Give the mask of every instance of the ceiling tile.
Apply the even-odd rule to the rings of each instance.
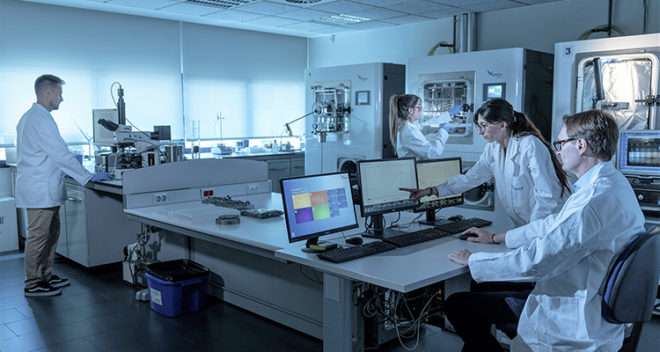
[[[365,11],[375,8],[372,6],[358,3],[344,0],[337,0],[339,1],[331,2],[326,4],[318,5],[310,7],[311,9],[342,14],[347,14],[359,11]]]
[[[519,1],[528,4],[532,5],[537,4],[547,3],[554,2],[563,1],[561,0],[517,0]]]
[[[512,1],[504,0],[499,0],[495,1],[488,1],[466,5],[462,5],[462,7],[471,11],[476,12],[482,12],[499,10],[504,9],[513,8],[523,6],[528,6],[526,5],[522,5],[518,3]]]
[[[354,0],[352,1],[356,2],[369,5],[378,6],[385,6],[399,3],[403,0]]]
[[[383,6],[387,8],[411,14],[417,14],[422,15],[427,12],[432,11],[444,11],[455,10],[455,7],[444,5],[439,4],[428,1],[422,0],[406,0],[390,5]]]
[[[173,5],[160,8],[159,11],[170,13],[186,15],[198,16],[207,15],[218,12],[222,10],[221,8],[211,6],[203,5],[192,3],[177,3]]]
[[[203,16],[206,18],[210,18],[229,21],[240,22],[244,22],[254,20],[262,17],[264,15],[247,12],[236,10],[225,10],[209,14],[211,15]]]
[[[373,29],[387,27],[391,27],[396,26],[393,24],[384,22],[376,21],[366,21],[368,22],[363,22],[354,24],[346,25],[347,29],[348,28],[359,30]]]
[[[291,5],[300,8],[307,8],[307,7],[320,5],[322,4],[337,1],[335,0],[314,0],[310,3],[304,3],[306,2],[298,3],[293,3],[289,0],[264,0],[267,2],[278,3],[287,5]]]
[[[503,0],[427,0],[427,1],[438,4],[443,5],[458,7],[464,7],[468,5],[480,3],[495,3]]]
[[[399,25],[407,24],[416,23],[433,20],[434,18],[412,15],[405,15],[403,16],[395,17],[382,20],[384,22],[391,23]]]
[[[256,19],[247,21],[248,23],[256,25],[265,26],[276,26],[274,27],[290,25],[300,23],[298,20],[289,19],[280,17],[272,16],[263,16],[265,17],[260,17]]]
[[[302,31],[312,31],[310,32],[325,31],[335,29],[335,26],[327,25],[319,23],[311,22],[303,22],[299,23],[290,25],[282,26],[282,28],[297,30]]]
[[[266,15],[276,15],[287,12],[292,11],[297,9],[296,7],[273,3],[267,2],[259,2],[243,5],[237,8],[239,10],[244,11]]]
[[[298,9],[293,11],[284,13],[279,15],[281,17],[289,18],[298,20],[305,21],[319,20],[320,18],[327,17],[330,13],[318,11],[306,9]]]
[[[157,9],[180,2],[176,0],[113,0],[108,2],[109,5],[118,5],[138,8],[147,9]]]
[[[516,1],[508,0],[427,0],[434,3],[458,7],[467,10],[471,10],[477,12],[489,11],[522,6],[527,6],[526,2],[531,0],[514,0]]]
[[[449,17],[463,13],[465,13],[467,10],[459,8],[446,8],[448,9],[439,10],[435,10],[427,11],[418,15],[422,15],[427,17],[438,18],[442,18]]]
[[[405,14],[404,13],[397,11],[381,8],[373,8],[366,11],[361,11],[345,13],[347,14],[355,16],[368,18],[374,20],[384,19],[388,18],[397,17]]]

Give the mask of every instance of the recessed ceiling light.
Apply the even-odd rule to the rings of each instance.
[[[342,25],[345,24],[352,24],[364,22],[372,20],[370,18],[358,16],[342,14],[337,15],[333,15],[326,17],[321,18],[320,21],[323,22]]]
[[[225,9],[230,9],[239,6],[255,2],[257,0],[185,0],[187,2],[198,5],[207,6]]]
[[[290,3],[303,5],[314,4],[321,2],[323,0],[286,0],[286,2]]]

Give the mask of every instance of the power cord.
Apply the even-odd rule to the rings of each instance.
[[[413,346],[411,348],[403,342],[401,333],[400,333],[398,321],[397,320],[396,309],[395,310],[395,324],[394,324],[399,342],[404,349],[408,351],[415,351],[419,345],[420,337],[420,332],[421,324],[424,317],[425,319],[426,311],[429,309],[430,305],[437,295],[437,292],[429,298],[423,307],[419,314],[417,318],[411,322],[413,328],[416,326],[415,330],[416,340]],[[397,300],[396,306],[398,309],[398,305],[400,302],[400,295]],[[412,318],[412,312],[408,306],[407,308]],[[406,305],[407,307],[407,300]]]
[[[114,88],[116,85],[120,89],[122,88],[121,83],[117,81],[113,81],[110,87],[111,98],[115,107],[117,106],[117,100],[115,97],[115,93]],[[131,126],[135,128],[137,132],[141,133],[150,138],[151,138],[151,135],[141,130],[130,121],[130,120],[126,119],[126,120]],[[151,143],[153,144],[151,145],[157,145],[155,144]]]
[[[388,228],[398,227],[398,225],[397,225],[401,218],[401,212],[396,213],[398,214],[397,219],[391,222]]]
[[[647,27],[648,7],[648,0],[642,0],[643,12],[642,28],[642,32],[643,34],[647,33]]]

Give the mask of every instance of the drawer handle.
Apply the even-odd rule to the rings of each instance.
[[[289,168],[272,168],[274,169],[269,169],[269,171],[285,171]]]
[[[80,202],[83,200],[72,197],[67,197],[66,199],[67,201],[76,202]]]

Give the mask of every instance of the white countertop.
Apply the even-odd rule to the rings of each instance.
[[[268,251],[274,252],[278,250],[289,246],[288,237],[284,217],[264,219],[259,219],[241,216],[239,225],[218,225],[215,221],[219,215],[230,213],[236,210],[219,207],[211,204],[204,204],[198,201],[159,206],[124,210],[127,214],[180,228],[184,228],[202,234],[223,240],[227,240]],[[282,209],[281,194],[272,193],[268,195],[264,195],[240,197],[234,197],[238,200],[248,200],[258,208]]]
[[[467,272],[467,267],[453,263],[448,259],[448,255],[456,250],[468,249],[474,252],[487,252],[506,251],[504,245],[478,244],[458,239],[454,235],[436,240],[422,243],[338,264],[320,260],[316,254],[303,252],[300,246],[281,249],[275,254],[279,258],[311,267],[321,271],[405,293],[442,281],[455,277]],[[406,231],[412,231],[422,228],[412,224]]]
[[[503,251],[507,249],[502,245],[478,244],[460,240],[454,237],[448,237],[358,259],[338,264],[320,260],[316,254],[303,252],[304,242],[289,244],[284,217],[265,219],[256,219],[242,216],[240,225],[219,225],[215,223],[216,217],[235,210],[196,201],[151,207],[125,210],[127,214],[143,219],[177,228],[203,235],[198,237],[213,240],[229,241],[274,253],[275,257],[355,280],[369,283],[401,292],[407,292],[460,275],[467,272],[467,268],[449,261],[448,256],[451,252],[463,249],[474,251]],[[258,208],[267,208],[282,209],[281,194],[274,193],[267,195],[241,197],[236,199],[249,200]],[[424,228],[422,225],[413,224],[402,230],[413,231]],[[416,214],[402,213],[402,222],[411,220]],[[329,239],[342,244],[341,233]]]

